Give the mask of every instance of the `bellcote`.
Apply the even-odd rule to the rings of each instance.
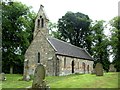
[[[40,9],[39,10],[35,21],[35,25],[34,36],[34,38],[39,31],[40,31],[46,36],[48,34],[48,30],[47,27],[48,29],[48,24],[49,20],[45,12],[44,7],[43,5],[40,5]]]

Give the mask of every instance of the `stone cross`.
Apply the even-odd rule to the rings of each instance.
[[[32,85],[32,88],[40,88],[40,90],[48,90],[45,88],[47,88],[45,80],[44,82],[45,76],[45,67],[41,64],[39,62],[35,70],[34,77]]]
[[[113,64],[110,64],[109,69],[110,72],[116,72],[116,69]]]
[[[97,63],[95,67],[95,70],[96,76],[103,76],[103,67],[101,63]]]

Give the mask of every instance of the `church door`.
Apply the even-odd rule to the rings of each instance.
[[[72,62],[72,73],[74,73],[74,59]]]

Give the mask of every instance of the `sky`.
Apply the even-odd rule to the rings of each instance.
[[[103,20],[108,21],[112,19],[114,17],[118,15],[118,4],[119,0],[16,0],[19,1],[27,5],[28,6],[32,6],[34,11],[37,13],[40,7],[40,5],[41,3],[44,7],[46,13],[50,21],[53,22],[53,23],[58,21],[58,19],[65,15],[65,14],[67,11],[71,11],[75,13],[78,12],[79,12],[83,13],[87,15],[93,20]]]
[[[19,1],[28,6],[32,6],[33,8],[32,10],[37,13],[39,9],[41,4],[43,5],[46,13],[50,21],[54,23],[58,23],[57,22],[60,17],[61,19],[63,15],[64,16],[67,11],[71,11],[75,13],[78,12],[84,13],[84,14],[88,15],[90,19],[95,20],[104,20],[108,22],[109,21],[115,17],[116,16],[118,16],[118,4],[119,0],[17,0],[15,1]],[[109,30],[106,30],[105,33],[106,35],[110,35],[110,34]],[[110,56],[110,61],[112,61],[112,56]]]

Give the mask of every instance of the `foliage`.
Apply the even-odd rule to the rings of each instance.
[[[114,18],[110,21],[110,23],[112,27],[111,31],[112,33],[111,40],[111,44],[113,52],[112,52],[114,56],[114,59],[113,64],[114,62],[116,69],[117,67],[117,71],[120,71],[120,16],[118,16]]]
[[[102,20],[100,21],[95,21],[92,25],[91,29],[92,33],[91,38],[92,36],[92,53],[95,60],[95,64],[98,62],[102,63],[104,69],[108,72],[110,63],[109,58],[109,48],[108,50],[109,44],[109,40],[108,39],[103,32],[104,30],[104,21]]]
[[[82,48],[86,48],[89,52],[90,49],[88,48],[91,47],[91,41],[88,37],[88,36],[90,33],[89,27],[90,25],[91,20],[89,19],[88,15],[86,15],[82,13],[76,12],[78,13],[68,12],[63,16],[62,17],[62,18],[58,20],[58,29],[57,33],[54,33],[54,34],[57,38],[67,42],[69,42],[74,45]]]
[[[14,70],[14,73],[22,73],[23,68],[23,64],[24,56],[25,52],[29,45],[32,39],[32,34],[34,26],[35,13],[30,11],[30,7],[28,7],[25,5],[19,2],[12,2],[13,1],[6,3],[7,2],[2,2],[2,55],[3,53],[2,59],[2,63],[3,67],[2,68],[4,73],[9,73],[10,67],[12,68],[13,66]]]
[[[59,20],[57,25],[58,29],[57,31],[53,31],[52,33],[54,37],[65,41],[68,42],[69,42],[74,45],[79,47],[87,49],[87,50],[93,57],[95,61],[95,65],[98,62],[102,63],[104,69],[108,72],[110,63],[109,58],[109,52],[110,42],[106,35],[103,32],[105,27],[104,25],[105,21],[102,20],[98,21],[92,22],[87,15],[80,13],[76,13],[68,12],[60,19]],[[55,25],[54,23],[52,28],[54,28],[54,24]]]
[[[104,73],[104,76],[100,77],[99,77],[95,75],[87,74],[79,75],[75,75],[59,76],[50,76],[46,77],[46,81],[48,85],[49,85],[51,89],[54,88],[61,88],[59,89],[64,88],[118,88],[118,73],[113,72],[111,73]],[[31,86],[32,86],[32,81],[27,82],[25,81],[20,81],[18,80],[22,78],[22,75],[15,75],[17,74],[13,75],[13,74],[11,75],[7,74],[6,77],[7,77],[7,81],[3,81],[2,83],[3,83],[2,87],[5,88],[25,88]]]

